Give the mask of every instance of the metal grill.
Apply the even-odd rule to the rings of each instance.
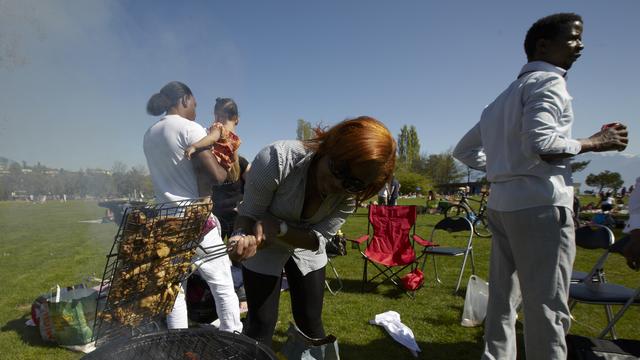
[[[172,310],[175,299],[180,289],[180,285],[197,267],[192,263],[196,250],[200,247],[200,257],[196,265],[226,254],[229,248],[223,244],[205,249],[199,246],[208,219],[212,209],[212,203],[207,199],[194,199],[175,202],[133,207],[126,210],[107,259],[99,296],[99,303],[93,335],[97,347],[122,336],[127,338],[159,329],[163,318]]]
[[[112,343],[108,346],[102,347],[85,356],[82,360],[111,360],[115,359],[124,360],[205,360],[263,360],[277,359],[272,351],[265,346],[248,337],[238,334],[229,333],[207,328],[172,330],[157,333],[147,334],[117,343]]]

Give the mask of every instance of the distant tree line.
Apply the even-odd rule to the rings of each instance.
[[[0,200],[12,199],[15,195],[40,196],[44,195],[53,196],[61,196],[65,195],[70,198],[97,197],[101,198],[112,197],[132,197],[136,194],[142,193],[146,196],[151,196],[153,191],[151,180],[146,168],[142,166],[136,166],[129,168],[123,163],[117,162],[111,170],[89,169],[77,171],[69,171],[62,169],[51,169],[44,166],[39,163],[34,166],[29,166],[25,163],[21,164],[14,162],[5,162],[4,169],[0,175]]]
[[[415,126],[411,125],[403,125],[397,138],[398,150],[398,154],[395,177],[401,182],[401,193],[407,193],[416,192],[419,187],[424,194],[429,190],[435,190],[435,185],[440,185],[453,183],[461,181],[464,177],[466,172],[463,166],[454,158],[450,149],[441,153],[429,154],[421,151],[420,146],[420,141]]]

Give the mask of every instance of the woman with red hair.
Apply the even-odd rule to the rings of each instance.
[[[246,258],[243,263],[243,275],[248,304],[248,320],[243,332],[254,339],[270,345],[278,316],[278,307],[283,268],[286,274],[291,296],[293,317],[299,329],[311,338],[324,338],[325,334],[321,319],[327,258],[325,251],[325,243],[333,237],[354,210],[357,202],[361,202],[375,195],[382,186],[390,180],[395,166],[396,144],[388,129],[379,121],[370,117],[364,116],[344,121],[325,131],[319,131],[314,139],[303,141],[292,140],[275,142],[260,151],[252,163],[246,179],[244,199],[238,209],[239,214],[231,241],[238,241],[238,247],[235,254],[237,258]]]

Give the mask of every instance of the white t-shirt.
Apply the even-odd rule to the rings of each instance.
[[[177,115],[166,115],[148,129],[144,136],[143,147],[154,188],[156,200],[160,202],[167,202],[195,198],[199,197],[196,175],[191,161],[184,156],[184,149],[206,136],[206,131],[200,124]]]

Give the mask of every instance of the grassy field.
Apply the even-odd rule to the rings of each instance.
[[[0,359],[78,359],[82,355],[42,342],[36,328],[25,326],[33,299],[57,284],[68,285],[78,283],[86,275],[102,275],[106,256],[116,231],[115,224],[85,223],[79,221],[101,218],[105,211],[92,202],[74,201],[66,203],[51,202],[44,204],[0,202]],[[362,274],[362,260],[357,250],[349,249],[347,256],[335,258],[333,262],[344,282],[344,288],[336,297],[326,292],[325,298],[324,321],[327,332],[338,336],[342,359],[414,359],[407,350],[392,340],[383,329],[368,323],[376,314],[391,310],[399,312],[403,322],[412,329],[422,350],[421,359],[477,359],[481,353],[482,329],[460,327],[460,318],[464,301],[464,292],[453,294],[460,259],[444,259],[439,262],[444,285],[435,284],[431,264],[425,269],[426,285],[413,300],[393,287],[384,285],[371,293],[360,293],[360,281]],[[604,310],[598,307],[580,304],[574,313],[577,321],[573,323],[571,333],[595,336],[604,325]],[[609,259],[607,276],[611,281],[633,286],[637,285],[640,274],[628,269],[621,257],[613,256]],[[619,337],[640,339],[637,329],[640,315],[637,308],[632,308],[617,326]],[[274,347],[279,348],[286,339],[285,331],[291,318],[288,293],[283,293]],[[477,274],[487,279],[490,242],[486,239],[476,239],[474,243],[476,256]],[[343,230],[348,237],[353,238],[366,232],[367,225],[366,210],[361,208],[345,225]],[[441,215],[420,215],[418,221],[418,233],[426,238]],[[587,270],[599,255],[597,251],[578,250],[576,268]],[[452,245],[463,245],[461,238],[449,238]],[[422,200],[404,200],[403,203],[422,203]],[[470,272],[468,268],[464,278],[464,288]]]

